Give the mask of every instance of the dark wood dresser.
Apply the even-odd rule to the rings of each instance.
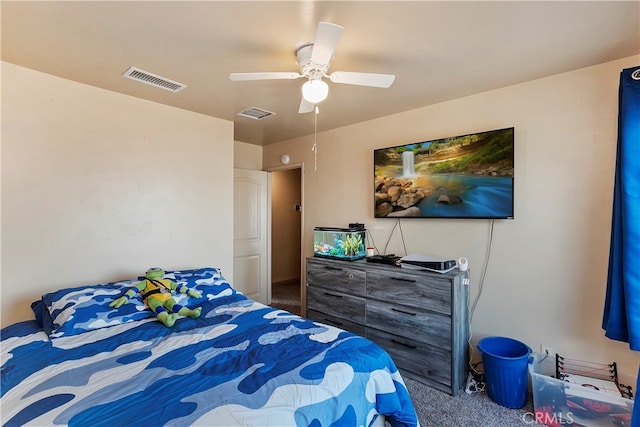
[[[469,293],[466,273],[455,270],[445,274],[366,262],[362,260],[353,262],[315,257],[309,257],[307,261],[306,279],[307,287],[306,315],[312,320],[333,325],[368,338],[384,348],[392,357],[404,376],[414,379],[455,396],[465,387],[468,369],[469,315],[468,310]]]

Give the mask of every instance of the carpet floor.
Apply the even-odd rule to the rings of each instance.
[[[414,380],[405,377],[405,383],[413,401],[421,426],[438,427],[510,427],[541,426],[535,422],[531,396],[523,409],[510,409],[499,405],[491,400],[485,392],[469,394],[462,391],[458,396],[454,397]]]
[[[300,283],[298,279],[296,281],[277,283],[272,284],[272,297],[270,306],[284,310],[294,314],[301,315],[301,298]]]

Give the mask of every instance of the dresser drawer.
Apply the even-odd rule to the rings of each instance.
[[[413,275],[409,273],[403,273],[402,268],[395,272],[366,272],[367,297],[403,305],[451,315],[452,293],[451,280],[446,278],[439,278],[432,276]]]
[[[307,286],[307,310],[313,310],[327,314],[342,319],[347,319],[355,323],[365,324],[365,307],[366,303],[364,298],[344,294],[322,288],[318,288],[311,286]]]
[[[372,328],[367,327],[366,333],[366,337],[386,350],[391,356],[397,366],[402,369],[442,385],[441,389],[450,392],[451,384],[451,353],[442,349],[425,344],[408,338],[382,332]]]
[[[366,305],[366,316],[367,326],[401,336],[410,337],[415,340],[448,350],[451,350],[452,329],[450,316],[430,311],[418,310],[411,307],[369,299]]]
[[[366,275],[365,271],[337,265],[333,265],[313,260],[309,260],[307,264],[307,285],[314,287],[319,287],[334,291],[347,293],[353,295],[366,296],[365,286],[366,280]]]
[[[314,310],[307,309],[307,318],[311,320],[326,324],[331,325],[336,327],[356,334],[362,336],[366,335],[365,328],[362,324],[358,324],[351,321]]]

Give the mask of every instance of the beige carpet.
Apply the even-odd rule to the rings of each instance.
[[[405,377],[405,383],[413,401],[421,426],[438,427],[512,427],[541,426],[534,422],[533,409],[531,395],[526,406],[521,409],[509,409],[494,403],[485,392],[469,394],[462,391],[458,396],[454,397],[411,379]]]

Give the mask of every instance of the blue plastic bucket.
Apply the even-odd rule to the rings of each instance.
[[[524,407],[528,398],[528,358],[532,351],[527,345],[514,339],[503,337],[486,337],[479,341],[478,348],[481,353],[484,368],[486,387],[489,397],[496,403],[507,408],[518,409]]]

